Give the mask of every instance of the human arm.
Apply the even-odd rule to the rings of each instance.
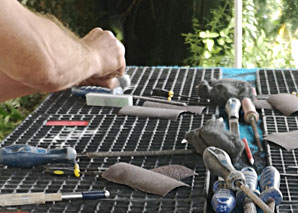
[[[79,84],[80,82],[96,78],[101,80],[97,81],[102,85],[111,78],[123,74],[125,69],[124,48],[122,44],[110,33],[99,28],[95,28],[82,39],[77,38],[70,32],[64,29],[55,22],[47,18],[33,13],[24,7],[15,0],[1,0],[0,13],[0,69],[3,73],[0,77],[6,76],[16,83],[18,82],[22,85],[32,89],[31,91],[36,91],[49,92],[61,90]]]
[[[0,70],[0,102],[5,101],[9,99],[27,95],[38,92],[36,90],[26,86],[12,79],[2,72]]]

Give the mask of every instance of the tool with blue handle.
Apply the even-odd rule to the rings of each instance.
[[[251,167],[245,167],[240,171],[244,174],[245,178],[246,184],[250,190],[256,194],[258,197],[260,193],[257,189],[258,183],[258,177],[256,171]],[[237,202],[243,204],[243,209],[244,213],[257,213],[257,210],[255,205],[250,198],[245,195],[242,191],[238,191],[236,194],[236,196]]]
[[[0,163],[13,167],[18,168],[31,168],[35,166],[42,165],[50,163],[68,163],[74,165],[74,173],[76,177],[80,176],[80,172],[78,164],[76,162],[77,153],[75,149],[68,147],[61,149],[49,149],[34,147],[29,145],[23,144],[19,144],[17,145],[12,145],[4,147],[0,149]]]
[[[78,87],[73,87],[71,90],[72,94],[78,96],[85,96],[89,93],[89,97],[87,95],[87,105],[93,105],[97,106],[96,102],[95,100],[99,98],[102,100],[100,104],[99,105],[104,103],[104,106],[115,106],[114,103],[116,99],[116,103],[120,102],[121,104],[121,99],[117,100],[117,95],[124,97],[124,92],[130,89],[132,89],[136,86],[131,86],[131,80],[129,75],[124,75],[122,76],[114,79],[112,87],[114,89],[110,89],[101,87],[88,86]],[[156,98],[133,95],[131,97],[134,99],[139,99],[144,101],[148,101],[164,103],[183,106],[185,106],[188,104],[176,101],[172,101]],[[124,105],[128,104],[125,100]],[[122,107],[124,106],[120,106],[118,107]],[[128,98],[130,97],[125,97]]]
[[[123,89],[120,87],[119,87],[112,89],[105,88],[92,86],[84,86],[82,87],[75,87],[71,88],[71,92],[72,94],[77,96],[81,96],[85,97],[88,93],[101,93],[105,94],[122,95],[123,93]]]
[[[21,205],[40,204],[45,204],[45,202],[62,201],[60,200],[67,199],[76,199],[80,198],[84,200],[93,200],[105,198],[109,197],[110,195],[109,191],[105,190],[106,191],[97,191],[73,193],[45,193],[41,192],[31,193],[23,193],[1,194],[0,197],[0,206],[16,206]]]
[[[193,154],[197,152],[194,150],[164,150],[136,151],[102,152],[77,153],[75,149],[68,147],[61,149],[49,149],[39,148],[23,144],[18,145],[12,145],[4,147],[0,149],[0,163],[13,167],[18,168],[30,168],[35,166],[42,165],[50,163],[67,163],[74,164],[74,172],[73,172],[76,177],[80,177],[80,171],[79,166],[76,162],[77,157],[81,158],[82,157],[92,158],[113,157],[141,156],[153,156],[187,154]],[[52,173],[61,175],[65,172],[58,170],[54,169]]]
[[[275,206],[275,205],[279,205],[281,202],[283,198],[283,196],[280,190],[279,191],[280,181],[280,174],[278,170],[275,167],[271,166],[267,166],[262,172],[260,176],[260,183],[261,193],[260,197],[274,212]]]
[[[102,87],[92,86],[73,87],[71,90],[72,94],[78,96],[86,96],[86,94],[91,93],[98,93],[107,94],[118,95],[122,95],[127,88],[130,88],[131,83],[130,76],[128,75],[124,75],[120,77],[112,80],[114,80],[112,83],[112,89]]]
[[[248,197],[266,213],[273,213],[273,211],[257,196],[246,186],[245,178],[243,173],[235,169],[232,164],[229,156],[224,150],[214,147],[210,146],[204,150],[203,155],[203,159],[205,166],[210,172],[212,174],[223,178],[230,189],[235,190],[240,190],[244,192]]]
[[[232,190],[228,188],[225,182],[226,181],[223,181],[219,180],[215,182],[213,186],[213,190],[214,194],[211,200],[211,204],[213,208],[216,213],[230,213],[234,209],[236,205],[236,201],[235,196]]]

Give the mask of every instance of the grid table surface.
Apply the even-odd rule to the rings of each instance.
[[[30,115],[6,138],[1,142],[1,147],[13,144],[26,144],[46,148],[56,148],[62,146],[70,146],[76,149],[78,153],[102,151],[118,151],[192,149],[191,145],[180,143],[187,131],[201,127],[205,121],[211,118],[216,109],[209,108],[205,115],[195,115],[185,114],[175,121],[153,118],[144,118],[132,116],[120,116],[116,115],[119,109],[110,107],[90,107],[85,105],[83,98],[73,97],[68,90],[60,93],[55,93],[46,99],[36,111]],[[164,197],[141,192],[124,185],[116,184],[103,179],[100,175],[83,175],[79,178],[72,176],[56,176],[46,173],[41,165],[32,169],[15,169],[0,164],[0,193],[24,193],[31,192],[62,193],[104,190],[110,191],[111,197],[106,199],[93,201],[73,200],[65,200],[57,202],[49,202],[43,205],[28,205],[16,208],[10,207],[0,210],[19,210],[31,212],[171,212],[206,212],[206,195],[209,185],[209,178],[200,155],[192,155],[153,156],[147,157],[114,157],[93,159],[79,158],[78,163],[82,169],[94,169],[101,168],[105,169],[118,162],[125,162],[148,169],[152,169],[161,166],[173,164],[183,165],[194,170],[197,174],[182,181],[190,186],[177,188]],[[202,79],[221,78],[221,69],[161,68],[155,68],[145,67],[141,68],[129,67],[127,71],[132,77],[132,84],[139,85],[130,93],[137,95],[150,95],[149,91],[153,88],[171,89],[177,94],[195,96],[195,84]],[[52,120],[72,120],[89,121],[88,126],[46,126],[45,122]]]
[[[261,69],[256,71],[256,80],[257,90],[259,95],[267,95],[283,93],[287,93],[298,92],[298,70],[285,70],[279,69],[281,70],[269,69]],[[275,115],[279,116],[283,114],[276,110],[262,109],[262,114],[265,115]]]
[[[221,79],[222,75],[222,71],[218,68],[210,69],[180,68],[174,68],[134,67],[128,67],[127,72],[131,78],[131,85],[136,85],[132,90],[125,92],[125,94],[139,96],[143,96],[150,97],[152,89],[160,89],[171,90],[175,93],[173,100],[187,102],[188,100],[184,97],[180,97],[180,95],[194,98],[198,97],[196,86],[201,80],[209,80],[212,78]],[[52,94],[51,96],[44,101],[36,111],[37,113],[50,114],[113,114],[117,113],[119,109],[117,108],[94,106],[87,106],[84,98],[71,95],[70,90],[65,90],[67,91]],[[218,108],[209,105],[204,112],[206,114],[218,114]],[[134,104],[138,105],[142,105],[143,101],[139,100],[134,100]],[[192,104],[198,104],[197,102]]]
[[[294,150],[288,151],[280,146],[270,142],[266,142],[269,165],[271,165],[277,168],[281,175],[280,185],[280,189],[283,195],[283,201],[277,208],[277,212],[298,212],[298,149]],[[264,134],[288,132],[294,130],[298,130],[298,117],[292,116],[263,116]],[[290,168],[292,167],[297,167],[297,169]]]
[[[266,141],[267,155],[268,164],[277,168],[281,175],[280,189],[283,194],[284,198],[283,202],[277,207],[277,212],[298,212],[298,169],[292,169],[288,166],[298,166],[297,158],[298,154],[297,150],[288,151],[281,147],[273,143]],[[259,69],[256,74],[257,88],[258,94],[264,95],[298,92],[298,70],[268,69]],[[298,117],[294,116],[284,116],[279,112],[275,110],[262,109],[262,115],[264,131],[264,135],[272,133],[277,133],[293,131],[298,129]]]

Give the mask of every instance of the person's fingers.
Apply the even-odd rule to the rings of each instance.
[[[115,37],[115,36],[111,31],[105,30],[103,32],[110,35],[111,37]]]
[[[91,33],[96,32],[103,32],[105,30],[101,29],[103,28],[97,27],[95,28],[94,28],[90,31]]]
[[[121,69],[120,67],[119,72],[120,76],[124,75],[126,68],[126,63],[125,58],[123,58],[124,62],[123,60],[123,66],[121,66]]]
[[[119,82],[117,78],[100,78],[92,77],[80,83],[79,86],[98,86],[107,88],[111,88],[112,89],[119,86]]]
[[[123,44],[116,38],[112,32],[104,30],[100,28],[95,28],[89,32],[83,39],[93,53],[95,53],[95,58],[98,65],[98,69],[93,77],[99,77],[108,78],[119,77],[123,75],[125,71],[126,64],[125,59],[125,48]]]

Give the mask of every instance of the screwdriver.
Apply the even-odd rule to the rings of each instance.
[[[249,98],[244,98],[242,101],[242,106],[244,113],[244,118],[245,122],[249,123],[252,127],[254,133],[254,137],[256,141],[259,151],[263,151],[263,149],[262,145],[260,141],[260,138],[257,127],[257,123],[259,119],[259,114],[258,114],[254,105],[251,99]]]
[[[73,168],[69,167],[61,166],[50,166],[46,165],[48,166],[44,166],[45,172],[49,174],[53,174],[55,175],[62,176],[67,175],[65,176],[73,175]],[[108,168],[80,168],[80,174],[83,175],[100,175]]]
[[[86,94],[91,93],[101,93],[108,94],[119,95],[123,94],[125,90],[133,88],[133,85],[131,88],[131,80],[129,75],[124,75],[118,78],[113,78],[112,81],[111,85],[112,89],[108,88],[93,86],[89,86],[75,87],[71,88],[71,92],[73,95],[80,96],[86,96]]]
[[[214,195],[213,195],[211,200],[211,204],[213,208],[216,213],[228,213],[232,212],[236,205],[236,201],[235,196],[232,190],[227,187],[225,181],[221,180],[219,180],[214,183],[213,188]]]
[[[74,165],[74,175],[79,178],[80,172],[79,166],[76,161],[76,157],[77,153],[75,149],[68,147],[61,149],[49,149],[34,147],[29,145],[23,144],[19,144],[17,145],[12,145],[4,147],[0,149],[0,163],[13,167],[20,168],[31,168],[35,166],[42,165],[50,163],[68,163]]]
[[[258,183],[258,177],[256,171],[251,167],[244,167],[241,171],[244,175],[245,176],[246,184],[258,197],[260,193],[257,189]],[[243,205],[243,207],[244,213],[257,213],[257,210],[255,205],[251,200],[251,199],[246,196],[245,195],[242,191],[237,191],[236,195],[237,201],[238,203],[242,203]]]
[[[76,150],[70,147],[68,147],[61,149],[49,149],[39,148],[24,144],[17,145],[12,145],[4,147],[0,149],[0,163],[6,165],[17,168],[30,168],[35,166],[42,165],[50,163],[67,163],[74,164],[74,170],[73,172],[76,177],[80,177],[80,170],[79,166],[76,162],[77,157],[97,158],[106,157],[114,157],[147,156],[153,156],[174,155],[193,154],[197,152],[194,150],[187,150],[183,149],[173,150],[166,150],[132,151],[106,152],[95,152],[83,153],[77,154]]]
[[[225,106],[226,113],[228,114],[229,124],[230,131],[235,134],[240,138],[239,127],[239,121],[238,123],[239,116],[239,112],[241,105],[240,100],[236,98],[229,98]]]
[[[263,201],[267,203],[270,208],[271,208],[273,212],[275,208],[275,205],[279,205],[281,202],[283,198],[283,196],[280,190],[279,191],[280,183],[280,174],[278,170],[275,167],[271,166],[267,166],[262,172],[260,176],[260,187],[262,191],[260,197]]]
[[[159,96],[167,98],[170,102],[171,100],[174,96],[174,92],[170,90],[167,90],[169,91],[163,89],[155,88],[154,90],[153,88],[151,95],[154,96]],[[177,95],[178,97],[182,97],[184,98],[196,100],[196,101],[200,99],[199,98],[191,97],[183,95]]]
[[[203,160],[206,167],[213,175],[216,175],[223,178],[229,188],[235,191],[237,190],[241,190],[242,191],[257,205],[266,213],[273,213],[273,211],[257,196],[245,185],[245,177],[243,173],[239,171],[235,170],[231,162],[231,160],[229,156],[226,152],[221,149],[215,147],[209,146],[211,147],[206,148],[203,153]]]
[[[87,192],[65,193],[45,193],[41,192],[27,193],[23,193],[1,194],[0,197],[0,206],[16,206],[21,205],[40,204],[45,204],[45,202],[56,201],[61,201],[64,199],[73,199],[80,198],[86,200],[93,200],[105,198],[109,197],[110,195],[109,191],[105,190],[106,191],[95,191]]]

